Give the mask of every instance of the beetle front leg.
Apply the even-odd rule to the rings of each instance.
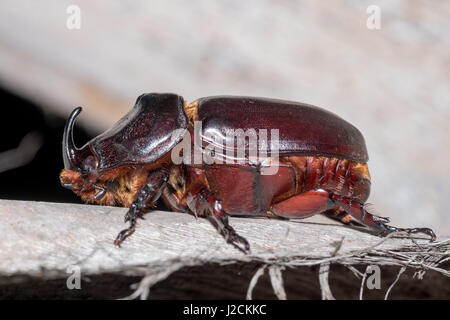
[[[423,233],[431,237],[431,241],[435,241],[437,238],[435,234],[432,229],[428,228],[399,228],[392,226],[386,224],[390,222],[388,218],[376,216],[371,214],[366,210],[364,205],[345,197],[335,196],[337,195],[331,195],[331,199],[341,208],[359,222],[365,226],[377,232],[381,236],[385,236],[393,232],[405,232],[409,234]]]
[[[223,209],[220,203],[210,191],[205,188],[200,188],[202,189],[193,192],[189,192],[187,198],[187,204],[189,208],[196,216],[200,216],[212,219],[212,221],[225,238],[227,242],[246,254],[250,252],[250,246],[247,240],[243,237],[237,234],[233,227],[229,226],[228,215]]]
[[[167,171],[163,169],[150,173],[145,185],[141,188],[130,207],[124,218],[125,222],[130,221],[130,226],[119,233],[115,239],[114,244],[118,246],[129,236],[135,231],[136,221],[139,216],[142,212],[148,205],[148,203],[152,203],[156,202],[161,195],[162,191],[166,184],[169,175]]]

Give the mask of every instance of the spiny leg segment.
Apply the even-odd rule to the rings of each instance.
[[[166,184],[169,175],[167,171],[163,169],[161,169],[150,174],[144,186],[138,193],[135,199],[131,205],[128,211],[125,215],[124,220],[126,222],[130,221],[130,226],[119,233],[115,239],[114,244],[118,246],[129,236],[135,231],[136,221],[138,217],[142,217],[143,211],[148,205],[148,203],[152,203],[156,202],[161,195],[162,191]]]
[[[233,227],[229,226],[228,215],[222,208],[220,203],[210,191],[205,188],[201,188],[194,192],[192,191],[188,193],[187,202],[189,209],[197,216],[205,217],[213,221],[211,221],[219,230],[225,238],[227,242],[231,244],[238,249],[245,253],[250,253],[250,246],[247,240],[243,237],[237,234]]]
[[[374,215],[368,212],[363,204],[356,202],[349,198],[330,194],[330,199],[332,199],[334,203],[338,205],[338,207],[346,212],[358,222],[362,224],[372,230],[376,231],[381,236],[385,236],[393,232],[405,232],[409,234],[423,233],[431,237],[431,241],[435,241],[437,238],[434,232],[429,228],[400,228],[388,225],[386,224],[391,221],[387,218]],[[345,223],[345,219],[344,221],[340,220]]]

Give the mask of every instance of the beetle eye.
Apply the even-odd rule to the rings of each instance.
[[[95,160],[93,156],[88,156],[83,162],[80,169],[81,169],[81,174],[84,176],[86,176],[90,174],[95,168]]]
[[[83,167],[81,169],[81,174],[83,178],[86,178],[90,173],[90,168],[87,166],[83,165]]]

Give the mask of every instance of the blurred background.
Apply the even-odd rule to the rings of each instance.
[[[369,165],[372,177],[372,191],[369,201],[374,204],[375,213],[391,217],[393,225],[407,227],[430,226],[441,235],[450,235],[450,218],[447,201],[450,194],[450,135],[450,1],[413,0],[295,1],[282,0],[260,1],[80,1],[21,1],[1,0],[0,5],[0,198],[64,202],[80,202],[71,192],[60,187],[57,173],[62,169],[61,138],[65,119],[75,106],[82,105],[84,109],[77,122],[75,138],[79,146],[110,126],[130,109],[139,95],[145,92],[170,92],[181,94],[188,102],[204,96],[227,94],[259,96],[299,101],[321,106],[339,115],[360,129],[365,137],[370,156]],[[378,11],[380,20],[379,29],[376,24]]]

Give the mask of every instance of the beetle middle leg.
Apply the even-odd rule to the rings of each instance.
[[[139,191],[124,218],[125,222],[130,221],[130,226],[119,233],[115,239],[114,244],[118,246],[129,236],[135,231],[136,221],[139,216],[148,205],[148,203],[152,203],[156,202],[161,195],[162,191],[166,184],[168,177],[168,171],[161,169],[150,174],[144,186]]]
[[[250,246],[247,240],[243,237],[237,234],[233,227],[229,226],[228,215],[223,209],[220,203],[210,191],[205,188],[201,188],[197,190],[189,192],[187,198],[187,204],[190,210],[197,216],[209,218],[212,222],[220,231],[225,238],[227,242],[231,244],[238,249],[245,253],[249,253],[250,249]]]
[[[353,217],[356,221],[362,224],[372,230],[376,232],[381,236],[385,236],[390,233],[395,232],[405,232],[409,234],[423,233],[431,237],[431,241],[435,241],[437,238],[435,234],[431,229],[427,228],[400,228],[388,225],[386,224],[390,222],[389,218],[381,217],[368,213],[364,205],[360,203],[349,198],[337,196],[338,195],[330,195],[330,198],[342,209],[347,213]]]

